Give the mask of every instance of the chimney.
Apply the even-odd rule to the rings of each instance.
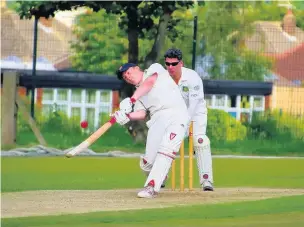
[[[286,14],[283,19],[282,25],[283,31],[284,31],[290,35],[293,36],[295,35],[296,23],[296,18],[293,14],[291,9],[289,8]]]

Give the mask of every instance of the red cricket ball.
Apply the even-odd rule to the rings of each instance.
[[[82,121],[80,124],[81,128],[87,128],[88,126],[88,122],[86,121]]]

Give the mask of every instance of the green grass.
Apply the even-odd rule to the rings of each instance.
[[[303,148],[304,142],[300,140],[291,139],[293,140],[286,140],[289,142],[283,142],[279,140],[274,140],[252,139],[246,139],[242,141],[217,143],[213,143],[213,146],[216,150],[216,154],[224,154],[247,155],[270,156],[304,156]]]
[[[299,140],[290,140],[284,141],[252,139],[244,139],[246,140],[231,142],[223,141],[221,142],[212,140],[212,153],[215,154],[253,155],[294,156],[304,156],[303,148],[304,142]],[[143,153],[145,149],[145,144],[135,144],[126,129],[115,124],[111,129],[93,144],[90,148],[96,152],[104,152],[116,150],[119,150],[127,152],[134,152]],[[76,146],[87,138],[90,134],[83,134],[75,132],[72,130],[63,132],[59,129],[48,130],[44,129],[42,133],[49,147],[52,147],[63,150],[71,147]],[[4,151],[10,149],[17,147],[31,147],[39,144],[33,133],[29,130],[23,130],[18,132],[17,137],[17,146],[3,147]],[[187,139],[184,145],[188,147]]]
[[[144,176],[139,167],[139,159],[135,158],[111,158],[89,157],[77,157],[68,159],[64,157],[36,157],[32,158],[16,157],[3,157],[1,166],[2,180],[2,192],[14,191],[58,189],[103,189],[126,188],[141,188],[144,182]],[[217,158],[213,161],[215,185],[217,187],[236,187],[240,186],[259,187],[286,188],[304,188],[304,159],[221,159]],[[199,187],[195,159],[194,164],[194,186]],[[187,169],[188,160],[186,158],[185,167],[186,172],[184,176],[188,176]],[[179,171],[177,162],[177,185],[179,182]]]
[[[221,204],[188,206],[159,209],[150,209],[109,212],[98,212],[82,214],[53,216],[14,218],[5,218],[1,220],[4,227],[63,227],[67,226],[86,227],[109,226],[109,227],[144,226],[189,227],[193,226],[234,227],[287,227],[299,227],[304,225],[304,195],[247,202],[238,202]],[[62,157],[37,157],[33,158],[15,157],[3,157],[2,162],[2,192],[33,190],[72,189],[102,189],[135,188],[143,187],[144,178],[138,166],[138,158],[109,158],[77,157],[69,159]],[[222,159],[216,158],[214,162],[215,187],[245,187],[298,188],[304,188],[304,159]],[[195,170],[195,187],[198,187],[198,178]],[[187,159],[185,169],[187,170]],[[177,177],[179,172],[177,167]]]
[[[144,152],[144,144],[134,144],[134,143],[131,137],[128,133],[126,129],[118,125],[115,125],[89,148],[92,149],[96,152],[106,152],[112,150],[118,150],[136,152]],[[76,146],[86,139],[90,134],[83,133],[83,134],[75,132],[72,130],[63,132],[59,129],[57,130],[55,129],[49,130],[46,129],[41,131],[49,147],[53,147],[59,149],[66,149],[71,147]],[[28,130],[23,130],[18,132],[17,137],[17,147],[29,147],[34,146],[39,144],[32,131]]]
[[[225,140],[226,136],[225,132],[227,127],[235,127],[227,125],[223,126],[219,117],[215,122],[212,117],[208,123],[208,134],[212,143],[212,154],[219,154],[255,155],[269,155],[292,156],[304,156],[303,148],[304,144],[303,139],[292,137],[291,131],[297,131],[301,134],[300,128],[290,125],[290,121],[285,123],[289,125],[280,129],[276,123],[277,119],[271,122],[267,119],[260,121],[255,121],[253,125],[255,130],[252,131],[247,124],[247,136],[244,140],[238,141],[220,141],[221,139]],[[67,149],[71,147],[76,146],[87,138],[90,134],[82,134],[79,124],[80,120],[79,117],[69,118],[62,112],[51,113],[48,115],[43,115],[39,108],[35,108],[37,113],[35,114],[39,127],[49,146],[60,149]],[[143,153],[145,149],[144,144],[135,144],[127,129],[118,125],[115,125],[90,147],[96,152],[105,152],[113,150],[119,150],[127,152],[139,152]],[[5,151],[16,147],[31,147],[39,144],[33,133],[30,129],[28,125],[24,120],[20,111],[18,114],[18,125],[17,142],[16,146],[2,147]],[[210,110],[212,115],[216,116],[220,114],[221,118],[225,116],[234,121],[236,121],[228,114],[218,110]],[[108,114],[103,114],[100,120],[104,123],[109,119]],[[261,126],[261,132],[256,132],[257,126]],[[294,119],[290,116],[294,122],[300,119]]]
[[[113,226],[117,227],[124,226],[151,226],[149,227],[158,226],[175,227],[188,226],[197,226],[238,227],[287,227],[285,226],[299,227],[303,226],[304,220],[304,196],[292,196],[287,197],[263,200],[259,201],[243,202],[209,205],[205,205],[158,209],[153,209],[113,212],[97,212],[85,214],[39,217],[11,218],[6,218],[2,219],[2,226],[7,227],[27,226],[36,227],[60,227],[71,226],[84,227],[107,226]]]

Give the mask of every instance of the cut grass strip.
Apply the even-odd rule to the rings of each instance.
[[[25,157],[14,158],[10,157],[8,158],[2,158],[1,175],[2,173],[2,192],[7,192],[31,190],[41,190],[84,189],[88,190],[103,189],[140,188],[144,185],[145,178],[139,167],[137,158],[111,158],[89,157],[77,157],[68,159],[64,157]],[[278,188],[304,188],[304,159],[217,159],[213,161],[214,171],[215,187],[255,187]],[[194,159],[194,187],[199,187],[196,165]],[[176,184],[179,185],[179,164],[177,159],[176,180]],[[188,176],[188,160],[185,161],[185,176]],[[171,182],[169,179],[167,187],[170,187]],[[185,179],[186,184],[189,182]]]
[[[304,196],[301,195],[256,201],[194,206],[159,209],[138,210],[114,212],[97,212],[85,214],[37,217],[13,218],[6,218],[2,219],[2,226],[9,227],[23,226],[40,227],[54,227],[75,226],[79,227],[112,226],[120,227],[125,226],[166,226],[170,227],[183,226],[219,226],[223,227],[242,226],[252,226],[267,227],[271,226],[282,227],[288,225],[294,227],[300,227],[304,222]]]

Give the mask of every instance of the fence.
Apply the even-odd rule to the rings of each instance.
[[[279,86],[275,86],[273,87],[272,100],[272,106],[270,106],[274,109],[278,109],[284,112],[290,113],[297,116],[303,116],[304,114],[304,88],[302,87],[289,87]]]
[[[239,121],[245,117],[250,120],[254,112],[263,112],[267,109],[279,109],[283,112],[303,116],[304,112],[303,95],[304,67],[304,29],[295,26],[290,30],[288,26],[283,27],[285,18],[280,20],[274,21],[258,21],[253,24],[253,33],[245,37],[238,43],[237,39],[233,41],[239,48],[249,50],[252,55],[251,62],[256,63],[251,72],[258,72],[260,62],[257,56],[265,56],[272,60],[273,65],[269,73],[264,75],[263,79],[275,83],[273,93],[268,97],[242,94],[232,95],[217,93],[205,95],[208,108],[224,110]],[[86,8],[71,12],[59,12],[55,17],[48,20],[41,18],[38,25],[37,69],[87,71],[113,75],[117,66],[128,59],[128,41],[127,36],[118,26],[119,19],[106,16],[104,12],[99,13],[100,20],[95,19],[89,23],[93,26],[82,26],[92,33],[88,38],[96,42],[84,50],[82,45],[71,47],[71,42],[77,41],[81,35],[73,32],[75,23],[81,24],[87,19],[78,20],[78,16],[86,13]],[[110,112],[113,99],[113,91],[99,90],[80,90],[56,88],[43,90],[42,102],[44,111],[49,111],[55,104],[70,117],[78,116],[82,119],[88,119],[94,122],[94,128],[100,124],[99,119],[100,114]],[[31,68],[33,43],[33,20],[20,20],[18,15],[12,10],[2,6],[1,11],[2,34],[1,39],[1,68]],[[205,79],[218,79],[223,80],[233,78],[238,75],[229,75],[229,64],[234,68],[243,67],[236,72],[250,72],[250,66],[242,66],[242,62],[237,59],[231,62],[227,61],[219,65],[214,65],[216,58],[208,51],[210,46],[205,46],[211,40],[206,40],[205,33],[202,29],[199,14],[199,22],[195,68],[201,77]],[[168,39],[175,33],[168,32],[162,52],[173,46],[183,49],[185,66],[191,67],[193,38],[193,20],[181,20],[176,32],[183,34],[174,41]],[[142,63],[153,44],[153,39],[139,39],[139,63]],[[218,50],[218,54],[222,51],[220,43],[214,45]],[[255,81],[254,73],[245,77]],[[233,32],[228,38],[237,37],[237,33]],[[214,26],[215,35],[221,35]],[[160,57],[160,64],[164,59]],[[230,26],[228,20],[226,26]]]
[[[108,114],[112,112],[112,91],[104,90],[75,89],[43,89],[42,109],[45,114],[49,114],[50,111],[54,111],[54,108],[61,111],[66,113],[68,117],[80,117],[80,121],[87,120],[91,126],[92,125],[95,130],[101,124],[102,114]]]
[[[206,103],[208,108],[214,109],[223,110],[238,120],[243,120],[248,119],[250,122],[254,112],[263,112],[265,109],[265,98],[264,96],[244,95],[228,96],[230,95],[223,95],[217,94],[219,95],[206,95],[205,97]]]

